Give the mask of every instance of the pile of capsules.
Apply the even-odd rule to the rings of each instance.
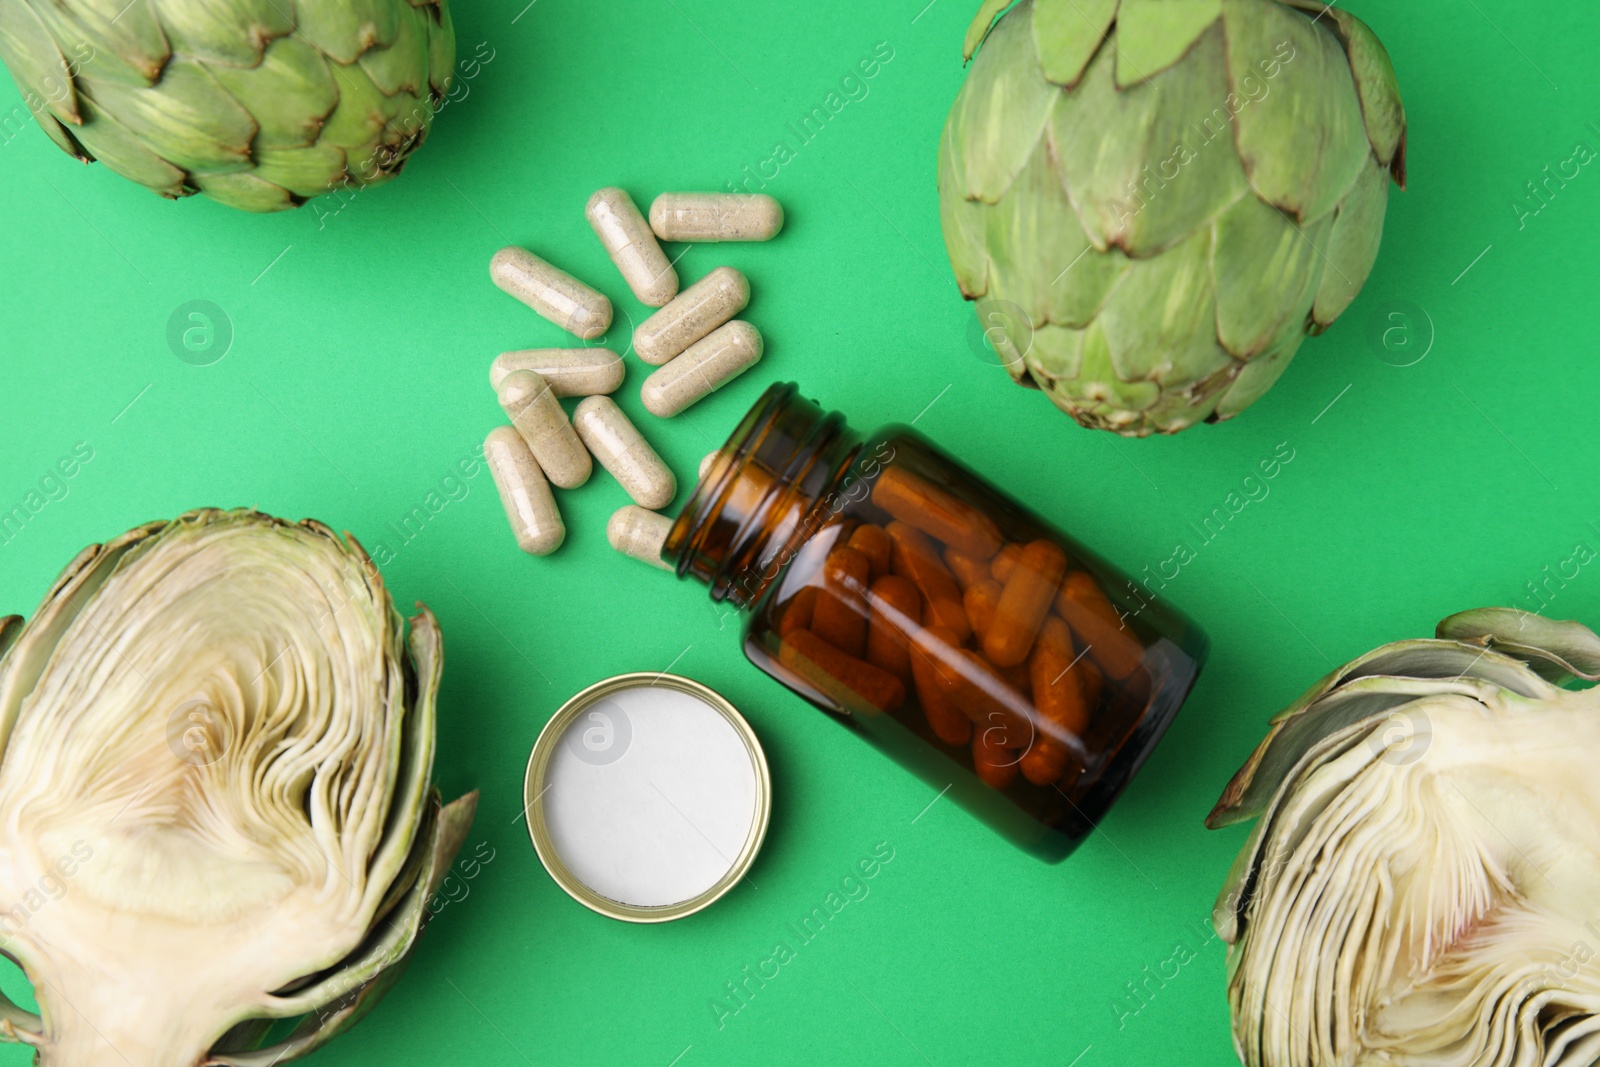
[[[673,521],[657,510],[669,504],[678,489],[673,473],[609,395],[621,385],[625,372],[622,356],[607,348],[549,348],[504,352],[491,364],[490,381],[511,424],[489,432],[484,454],[520,548],[533,555],[548,555],[564,542],[565,527],[549,486],[571,489],[585,484],[592,472],[591,455],[621,484],[635,503],[616,511],[608,524],[608,541],[620,552],[664,568],[660,553]],[[767,241],[781,230],[785,214],[776,200],[763,194],[663,193],[652,203],[648,222],[625,190],[605,187],[589,198],[585,215],[631,291],[644,304],[659,309],[633,331],[632,350],[655,369],[641,385],[641,402],[651,414],[665,418],[678,414],[754,365],[763,356],[763,338],[752,324],[733,318],[749,304],[750,286],[741,271],[722,265],[679,293],[679,278],[658,241],[704,242]],[[608,297],[525,249],[513,246],[497,251],[489,268],[495,285],[583,341],[602,337],[612,325],[613,307]],[[559,399],[582,396],[569,421]]]

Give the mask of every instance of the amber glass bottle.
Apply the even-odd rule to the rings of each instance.
[[[757,666],[844,723],[1028,851],[1050,860],[1061,860],[1087,835],[1147,757],[1184,701],[1203,662],[1207,640],[1187,618],[909,428],[893,425],[864,438],[802,396],[792,383],[772,386],[739,425],[675,521],[662,555],[678,572],[709,584],[711,597],[746,609],[745,652]]]

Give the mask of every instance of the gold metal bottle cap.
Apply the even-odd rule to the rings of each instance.
[[[531,839],[543,865],[565,892],[590,909],[618,920],[645,923],[662,922],[694,914],[728,893],[748,871],[763,841],[770,816],[770,773],[761,745],[747,721],[726,699],[700,683],[676,675],[642,672],[617,676],[592,685],[566,702],[547,723],[532,749],[525,780],[525,807]]]

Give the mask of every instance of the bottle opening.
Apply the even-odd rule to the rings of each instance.
[[[674,523],[662,552],[681,578],[688,575],[708,585],[713,601],[728,600],[743,608],[755,602],[813,529],[813,517],[839,478],[847,471],[859,438],[847,428],[843,418],[800,396],[796,383],[777,383],[770,387],[734,431]]]

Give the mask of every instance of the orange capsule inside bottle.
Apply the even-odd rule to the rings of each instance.
[[[1193,685],[1205,657],[1206,639],[1191,621],[1035,512],[989,483],[908,427],[892,426],[866,436],[799,395],[795,385],[772,386],[740,424],[675,521],[662,555],[679,573],[707,584],[712,597],[748,611],[744,651],[757,666],[897,760],[1020,847],[1051,861],[1062,859],[1092,830],[1156,745]]]
[[[822,584],[813,606],[810,630],[836,648],[856,658],[864,657],[867,638],[868,621],[866,597],[870,576],[870,561],[863,553],[848,547],[839,547],[830,552],[824,563]]]
[[[1038,539],[1024,547],[1004,584],[989,627],[983,637],[983,652],[991,663],[1001,668],[1017,666],[1027,659],[1040,628],[1059,594],[1067,568],[1067,559],[1062,549],[1049,539]]]
[[[874,581],[890,573],[890,560],[893,543],[891,538],[883,527],[872,524],[862,524],[853,531],[848,542],[848,547],[862,553],[869,561],[871,579]]]
[[[870,612],[866,652],[869,662],[904,679],[911,678],[910,642],[921,623],[921,600],[917,589],[908,579],[892,574],[887,574],[875,580],[868,593]]]

